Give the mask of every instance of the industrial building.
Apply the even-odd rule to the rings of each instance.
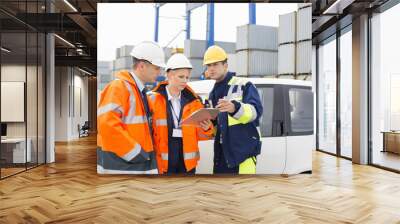
[[[278,15],[278,26],[262,25],[256,16],[261,5],[278,5],[276,0],[265,3],[239,3],[247,14],[246,23],[236,26],[236,36],[229,41],[215,39],[214,19],[219,17],[216,5],[225,3],[185,3],[185,14],[181,19],[185,24],[183,46],[163,46],[166,59],[176,53],[183,53],[193,65],[191,81],[198,82],[206,79],[203,55],[207,47],[215,44],[224,48],[228,54],[229,70],[249,79],[268,78],[284,83],[308,83],[312,100],[302,107],[300,115],[313,118],[308,123],[298,122],[313,142],[307,142],[294,135],[302,142],[294,144],[285,138],[281,141],[291,150],[281,150],[282,158],[305,145],[312,144],[310,170],[287,172],[288,160],[284,160],[285,169],[272,175],[212,176],[208,175],[184,176],[97,175],[96,168],[97,103],[101,92],[119,70],[132,70],[131,51],[135,44],[123,44],[114,49],[114,60],[98,60],[99,6],[103,3],[123,3],[151,5],[155,22],[147,25],[155,42],[160,42],[161,30],[160,15],[170,3],[142,3],[138,1],[62,0],[1,0],[0,5],[0,35],[1,127],[2,137],[0,147],[0,223],[93,222],[98,223],[126,222],[131,223],[216,223],[400,223],[400,192],[400,105],[396,96],[400,94],[400,69],[396,53],[400,51],[400,34],[396,29],[400,16],[400,5],[398,0],[328,0],[290,1],[294,10]],[[203,39],[193,37],[193,15],[200,7],[207,11],[204,21],[206,32]],[[275,101],[269,106],[264,94],[265,104],[276,114],[283,103]],[[288,97],[287,113],[296,115],[296,104]],[[278,135],[270,135],[272,142],[291,135],[283,131]],[[272,125],[286,125],[284,120],[271,119]],[[262,94],[266,93],[261,84],[256,86]],[[268,117],[263,117],[264,125],[269,122]],[[280,161],[266,157],[272,163]],[[163,71],[158,81],[163,80]],[[156,83],[147,83],[149,88]]]

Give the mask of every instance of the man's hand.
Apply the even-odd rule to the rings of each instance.
[[[229,100],[223,99],[219,99],[218,103],[216,107],[220,112],[224,112],[233,113],[235,110],[235,105]]]
[[[203,121],[199,123],[201,128],[205,131],[209,130],[211,126],[212,122],[210,120],[206,120],[204,121]]]

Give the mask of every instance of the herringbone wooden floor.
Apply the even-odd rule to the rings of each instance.
[[[0,181],[0,223],[179,223],[329,223],[400,223],[400,175],[368,166],[352,165],[350,161],[340,159],[321,153],[316,152],[314,156],[314,170],[312,175],[297,175],[288,177],[270,176],[214,177],[210,176],[178,177],[100,176],[96,174],[96,163],[95,138],[91,137],[80,141],[57,145],[56,163],[40,167],[7,179]]]

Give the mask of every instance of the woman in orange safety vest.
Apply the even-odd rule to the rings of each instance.
[[[182,54],[175,54],[168,60],[166,68],[168,81],[161,82],[149,95],[149,102],[152,112],[154,136],[154,142],[156,154],[158,170],[160,174],[195,173],[195,169],[200,158],[198,143],[199,140],[206,140],[211,138],[213,126],[210,120],[201,122],[199,126],[181,125],[181,121],[188,117],[194,112],[204,107],[200,99],[187,84],[192,67],[188,59]]]

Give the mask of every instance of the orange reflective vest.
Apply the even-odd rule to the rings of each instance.
[[[168,140],[167,113],[167,104],[168,98],[165,91],[168,82],[165,81],[160,83],[148,96],[149,98],[149,104],[152,111],[153,120],[154,140],[157,162],[159,173],[166,173],[168,169]],[[189,171],[196,167],[200,157],[198,145],[198,140],[207,140],[211,138],[213,133],[213,128],[211,127],[208,131],[204,131],[202,128],[194,126],[182,125],[183,156],[186,170]],[[185,94],[190,101],[182,107],[182,119],[183,120],[199,109],[203,108],[203,105],[198,97],[191,88],[187,86],[182,92],[181,94]]]
[[[97,151],[97,172],[103,174],[154,174],[158,173],[153,144],[141,94],[132,75],[127,71],[122,71],[116,74],[116,79],[109,83],[102,92],[99,101],[97,115],[98,130],[97,141],[98,146]]]

